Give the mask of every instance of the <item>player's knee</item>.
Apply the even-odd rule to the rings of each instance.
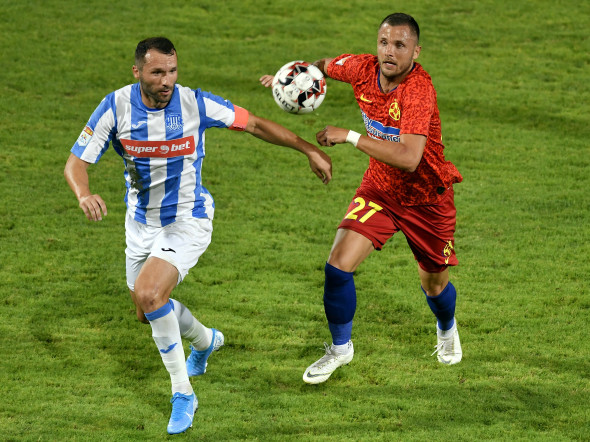
[[[162,302],[163,295],[157,285],[143,283],[138,280],[135,285],[135,301],[138,308],[138,318],[141,322],[139,311],[144,312],[150,312],[156,309]]]
[[[353,272],[357,266],[356,261],[351,260],[349,255],[337,249],[331,251],[328,261],[330,265],[342,271],[347,272]]]
[[[422,281],[422,288],[426,295],[432,297],[440,295],[445,289],[449,283],[448,279],[444,280],[437,280],[431,279],[426,281]]]
[[[149,323],[142,309],[138,303],[136,295],[134,288],[130,288],[129,291],[135,307],[136,307],[136,316],[139,322],[145,323]]]
[[[137,305],[141,305],[151,296],[151,292],[152,294],[154,290],[145,284],[143,284],[138,281],[137,280],[134,289],[135,298]]]
[[[420,280],[422,288],[426,295],[431,297],[439,295],[447,286],[449,282],[449,275],[448,268],[443,267],[441,271],[436,271],[439,269],[432,267],[427,270],[420,264]]]
[[[422,285],[422,288],[426,295],[432,297],[438,296],[444,289],[446,287],[446,283],[444,286],[441,284],[435,284],[431,283],[426,285]]]

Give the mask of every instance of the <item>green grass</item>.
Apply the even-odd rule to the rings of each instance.
[[[294,116],[282,112],[256,80],[288,61],[374,51],[377,25],[386,14],[401,9],[415,16],[422,28],[422,64],[431,73],[438,93],[447,156],[462,172],[465,181],[455,187],[458,222],[456,242],[460,265],[452,270],[452,279],[459,292],[458,317],[464,351],[463,363],[448,368],[431,358],[434,322],[419,289],[416,266],[403,237],[395,237],[382,252],[373,254],[357,271],[358,306],[354,331],[356,358],[324,384],[310,387],[301,381],[302,370],[322,354],[322,342],[329,339],[322,306],[323,267],[337,226],[368,162],[348,144],[328,150],[334,162],[334,180],[325,187],[311,174],[303,156],[230,131],[208,131],[204,179],[217,203],[213,244],[174,293],[206,324],[223,330],[228,344],[211,358],[208,374],[192,381],[201,403],[193,429],[176,439],[219,440],[465,440],[587,440],[590,429],[589,277],[590,273],[590,145],[590,7],[587,2],[419,1],[402,6],[381,0],[340,2],[228,1],[198,6],[183,2],[0,1],[2,30],[0,148],[0,433],[3,440],[162,440],[169,415],[169,381],[147,327],[138,323],[125,284],[122,163],[112,149],[90,173],[92,188],[106,200],[110,212],[101,224],[87,222],[61,174],[70,149],[96,104],[109,92],[132,81],[133,48],[142,37],[164,34],[173,40],[179,51],[180,84],[214,92],[258,114],[276,120],[311,141],[327,123],[362,131],[362,122],[348,85],[329,81],[327,101],[312,115]]]

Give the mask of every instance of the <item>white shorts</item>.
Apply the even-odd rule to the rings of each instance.
[[[211,241],[212,233],[212,220],[205,218],[189,218],[178,220],[164,227],[149,226],[136,221],[128,214],[125,221],[126,235],[126,267],[127,285],[132,292],[136,279],[145,261],[150,257],[157,257],[170,263],[179,271],[178,284],[182,281],[192,267],[196,265],[200,256],[204,253]]]

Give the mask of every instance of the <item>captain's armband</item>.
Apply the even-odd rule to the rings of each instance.
[[[249,117],[249,112],[245,109],[241,107],[234,105],[234,109],[235,115],[234,123],[227,128],[236,131],[244,131],[247,125]]]

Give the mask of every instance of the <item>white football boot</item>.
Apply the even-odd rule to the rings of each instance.
[[[348,352],[344,354],[336,354],[331,346],[324,342],[325,351],[325,355],[307,368],[303,375],[304,382],[311,384],[318,384],[326,381],[338,367],[349,364],[353,358],[354,354],[354,350],[352,341],[348,341]]]
[[[444,332],[447,337],[443,337],[443,332],[437,325],[437,345],[435,346],[435,350],[431,355],[437,354],[437,358],[440,363],[451,365],[459,363],[462,358],[462,351],[456,321],[450,330]]]

